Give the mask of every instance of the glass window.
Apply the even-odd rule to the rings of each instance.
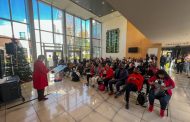
[[[27,25],[26,24],[16,23],[18,22],[13,22],[13,26],[14,34],[15,38],[23,39],[25,39],[23,40],[28,39],[28,34],[29,36]]]
[[[74,37],[68,36],[67,37],[67,45],[74,45]]]
[[[82,58],[89,59],[90,59],[90,48],[88,47],[83,47],[82,50]]]
[[[90,47],[90,39],[85,39],[85,46]]]
[[[86,38],[86,32],[85,29],[86,31],[85,26],[85,20],[82,20],[82,38]]]
[[[92,20],[92,28],[93,36],[92,34],[93,37],[91,38],[100,39],[101,39],[101,23],[98,22],[94,20]]]
[[[35,30],[35,32],[36,42],[40,42],[40,39],[39,30]]]
[[[52,23],[51,10],[51,6],[48,5],[44,3],[40,2],[39,3],[39,7],[40,21],[40,26],[41,30],[52,31]]]
[[[97,39],[101,39],[101,23],[97,22]]]
[[[87,20],[86,23],[86,38],[90,38],[90,20]]]
[[[75,36],[80,37],[81,37],[81,19],[79,18],[75,18]]]
[[[94,39],[91,41],[93,42],[93,46],[99,47],[100,45],[100,40]]]
[[[73,16],[67,13],[66,14],[66,34],[68,35],[72,35],[73,36],[74,35],[74,31],[73,26],[74,28],[73,23]]]
[[[86,42],[85,44],[86,40],[87,39],[83,38],[81,40],[80,46],[86,46]]]
[[[116,30],[111,30],[106,32],[106,53],[118,53],[119,51],[119,29],[114,29]]]
[[[55,8],[53,8],[53,22],[54,32],[59,33],[63,33],[63,29],[62,26],[63,28],[62,22],[63,18],[62,11]]]
[[[0,35],[11,37],[12,37],[12,33],[11,22],[10,21],[2,20],[0,18],[0,28],[1,32],[0,30]]]
[[[53,34],[49,32],[47,32],[41,31],[41,35],[42,43],[53,43]]]
[[[82,39],[80,38],[75,38],[75,45],[78,46],[82,46]]]
[[[34,23],[35,29],[39,29],[38,15],[37,1],[38,0],[32,0],[33,2],[33,9],[34,19]]]
[[[29,44],[30,46],[29,41],[23,40],[19,40],[18,43],[21,48],[22,46],[24,50],[24,54],[28,62],[31,62],[32,56],[31,54],[30,56],[30,51]]]
[[[25,0],[10,0],[11,6],[12,15],[12,19],[18,21],[26,23],[27,22],[26,17],[26,11],[25,4]]]
[[[97,38],[97,22],[94,20],[92,20],[92,35],[93,37],[91,38]]]
[[[63,35],[59,34],[54,34],[54,37],[55,43],[60,44],[64,44],[63,37]]]
[[[36,43],[37,56],[42,54],[41,51],[41,47],[40,43]]]
[[[0,0],[0,17],[8,19],[10,19],[10,15],[9,6],[8,0]]]
[[[93,56],[94,58],[99,57],[100,57],[100,47],[93,47]]]

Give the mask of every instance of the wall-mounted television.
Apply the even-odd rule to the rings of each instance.
[[[128,49],[128,53],[138,53],[138,47],[129,47]]]

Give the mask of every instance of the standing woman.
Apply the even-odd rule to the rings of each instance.
[[[45,98],[44,93],[45,87],[49,85],[48,84],[47,74],[49,71],[49,69],[45,66],[44,62],[45,60],[45,56],[43,55],[39,55],[37,60],[35,61],[34,65],[33,80],[33,85],[34,87],[37,91],[38,95],[38,99],[39,101],[46,100],[49,98]]]

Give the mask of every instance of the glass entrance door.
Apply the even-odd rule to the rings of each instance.
[[[81,49],[77,47],[69,46],[68,49],[68,60],[72,62],[75,60],[73,59],[80,60],[81,60],[82,56],[81,58]]]
[[[46,63],[47,67],[51,68],[52,67],[56,67],[59,61],[60,59],[61,61],[62,55],[62,51],[55,51],[49,50],[45,50],[45,54],[47,61],[46,59]]]

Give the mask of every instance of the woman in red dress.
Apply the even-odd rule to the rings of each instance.
[[[38,99],[39,101],[46,100],[49,98],[45,98],[44,93],[45,87],[49,85],[48,84],[47,74],[49,71],[49,70],[45,65],[43,61],[45,60],[45,56],[43,55],[39,55],[37,60],[35,61],[34,65],[33,80],[33,85],[36,90],[37,90],[38,95]]]

